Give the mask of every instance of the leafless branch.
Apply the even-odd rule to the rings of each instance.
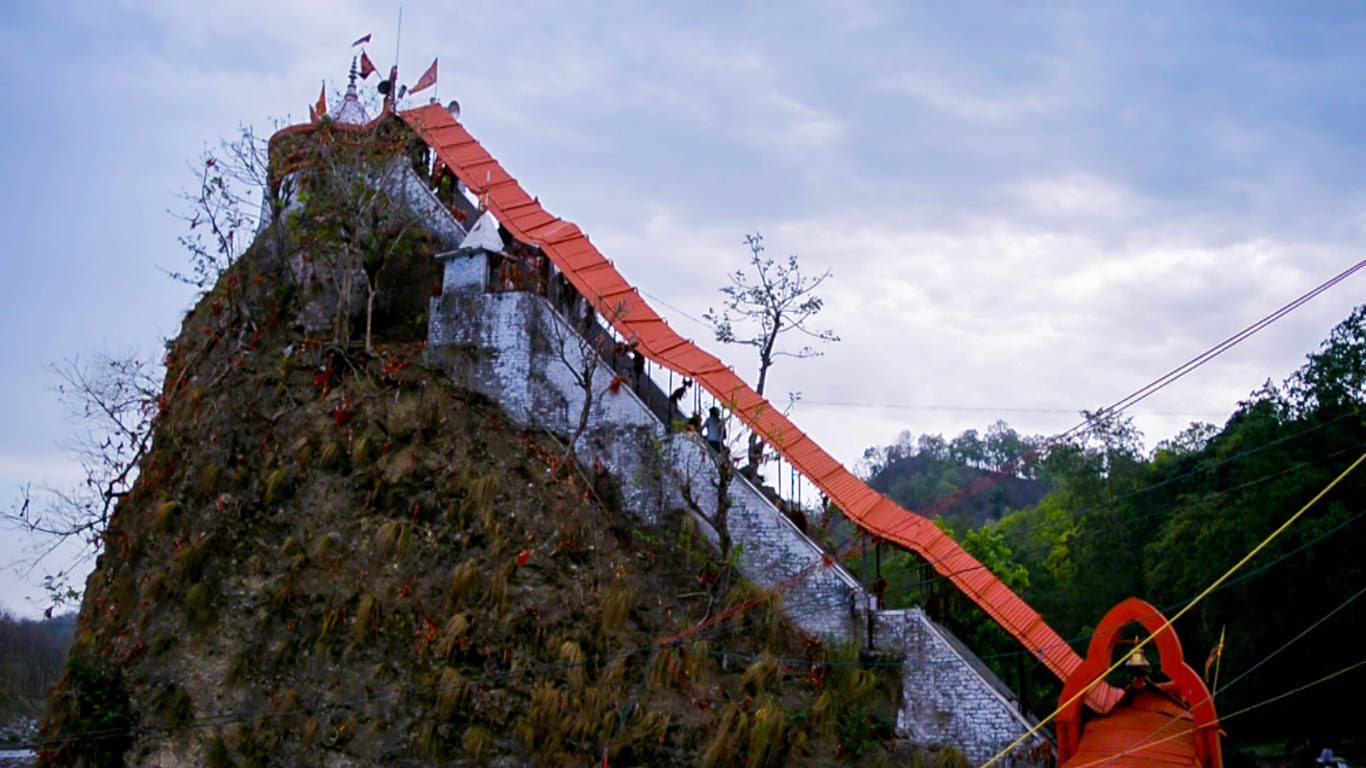
[[[818,356],[823,353],[808,345],[795,349],[778,348],[779,336],[794,331],[822,342],[837,342],[840,338],[831,330],[813,329],[807,325],[823,308],[823,301],[813,292],[832,275],[828,270],[816,276],[803,275],[797,257],[791,254],[785,263],[765,257],[762,235],[755,233],[744,238],[751,254],[749,268],[728,275],[729,284],[719,288],[725,299],[720,311],[710,308],[703,316],[713,327],[716,339],[720,342],[754,347],[758,350],[759,370],[756,391],[760,396],[764,394],[770,368],[778,357],[805,358]],[[762,451],[759,436],[751,433],[747,469],[755,469]],[[736,324],[751,328],[749,333],[737,333]]]

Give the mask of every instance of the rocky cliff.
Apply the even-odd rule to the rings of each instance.
[[[337,228],[327,212],[304,208],[288,217],[288,233],[261,239],[190,312],[166,356],[167,375],[152,449],[140,467],[137,487],[118,504],[89,583],[65,677],[52,692],[42,760],[49,765],[547,765],[599,763],[606,751],[611,765],[779,765],[887,758],[896,683],[857,663],[857,651],[827,648],[793,630],[776,601],[683,647],[659,647],[660,640],[751,593],[743,582],[726,595],[712,589],[720,564],[680,514],[665,514],[648,527],[621,505],[615,478],[590,466],[557,468],[562,449],[555,436],[521,430],[495,403],[456,386],[421,362],[427,299],[439,284],[436,238],[415,228],[384,248],[372,313],[305,267],[336,249]],[[361,253],[355,266],[333,260],[332,276],[377,266]],[[372,337],[368,352],[356,330],[369,325]]]

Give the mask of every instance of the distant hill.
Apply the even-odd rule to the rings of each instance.
[[[969,430],[949,441],[938,435],[925,435],[913,442],[910,433],[903,433],[892,445],[869,449],[864,456],[863,470],[872,488],[887,495],[907,509],[918,511],[982,477],[994,473],[989,467],[998,466],[1028,450],[1039,438],[1021,436],[1003,422],[998,421],[989,428],[984,440],[975,430]],[[1032,507],[1044,498],[1052,487],[1046,480],[1027,474],[1010,478],[944,511],[942,517],[960,532],[1000,519],[1011,512]]]

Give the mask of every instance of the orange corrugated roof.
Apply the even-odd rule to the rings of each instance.
[[[645,302],[574,224],[546,213],[443,107],[434,104],[401,113],[402,117],[475,194],[487,195],[488,207],[515,239],[538,246],[574,286],[625,337],[638,339],[642,355],[696,382],[722,402],[842,509],[855,523],[877,536],[920,554],[1040,658],[1047,667],[1062,678],[1081,661],[1077,655],[1041,618],[948,536],[869,488],[717,359],[674,332]],[[1107,686],[1095,695],[1111,699],[1119,693]]]
[[[1107,715],[1097,716],[1088,721],[1083,729],[1077,750],[1060,768],[1097,768],[1103,764],[1107,768],[1187,768],[1198,765],[1195,729],[1191,713],[1170,697],[1153,688],[1137,691],[1132,701],[1119,704]]]

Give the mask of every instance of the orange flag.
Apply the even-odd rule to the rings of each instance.
[[[436,83],[438,66],[437,59],[434,59],[433,63],[412,88],[409,89],[408,93],[415,93],[430,87]]]
[[[326,91],[325,81],[324,81],[321,89],[319,98],[314,110],[317,119],[320,119],[327,114]]]
[[[360,76],[363,80],[368,78],[368,76],[376,70],[372,62],[364,51],[362,51],[360,62]]]

